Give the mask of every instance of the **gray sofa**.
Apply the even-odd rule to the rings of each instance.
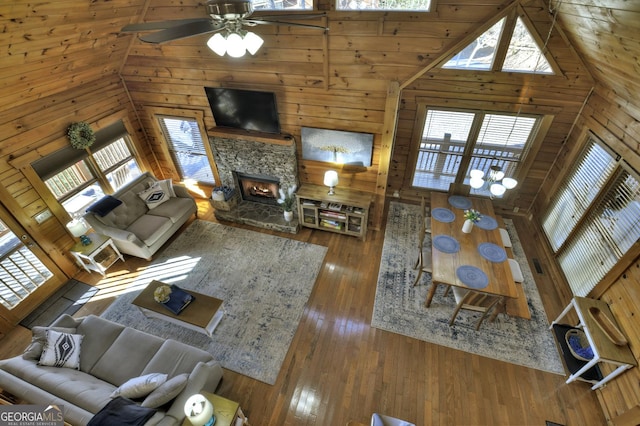
[[[74,330],[72,334],[79,334],[84,336],[80,346],[80,369],[44,366],[25,354],[0,361],[0,388],[27,402],[40,405],[58,404],[63,406],[65,421],[75,426],[84,425],[111,400],[112,392],[129,379],[152,373],[165,373],[169,379],[180,375],[184,384],[184,376],[188,376],[185,386],[176,397],[163,404],[145,425],[180,425],[184,419],[184,405],[189,397],[201,391],[214,393],[222,377],[222,369],[208,352],[171,340],[167,340],[91,315],[77,319],[63,315],[51,326]]]
[[[158,181],[150,172],[146,172],[117,191],[110,197],[100,200],[97,204],[105,200],[114,198],[122,203],[107,211],[87,211],[83,217],[92,227],[96,232],[110,237],[121,252],[150,260],[153,254],[195,213],[197,214],[197,208],[194,198],[190,195],[185,187],[178,185],[172,185],[173,195],[166,201],[156,207],[149,208],[139,194]]]

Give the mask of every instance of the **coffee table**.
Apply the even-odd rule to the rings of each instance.
[[[145,316],[149,318],[160,319],[203,333],[211,337],[224,314],[223,304],[223,300],[189,290],[188,293],[192,294],[195,298],[178,316],[161,304],[156,302],[153,297],[154,292],[157,287],[168,284],[154,280],[133,300],[132,304],[138,307]]]

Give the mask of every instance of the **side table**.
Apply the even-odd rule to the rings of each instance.
[[[199,392],[208,399],[212,403],[214,410],[214,415],[216,418],[215,426],[250,426],[248,419],[243,413],[239,403],[230,400],[215,394],[203,391]],[[186,417],[181,426],[192,426],[191,422]]]
[[[91,239],[91,244],[87,245],[83,245],[79,242],[74,245],[70,250],[79,265],[88,272],[96,271],[104,276],[107,269],[115,263],[118,259],[124,262],[124,258],[110,238],[106,236],[94,233],[86,235]]]

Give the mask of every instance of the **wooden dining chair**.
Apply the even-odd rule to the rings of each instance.
[[[500,296],[469,290],[458,287],[453,287],[453,294],[457,304],[449,322],[449,326],[452,326],[459,312],[463,309],[478,312],[482,314],[477,323],[475,329],[477,332],[484,320],[499,303],[503,298]]]

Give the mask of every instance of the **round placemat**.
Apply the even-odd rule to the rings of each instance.
[[[446,235],[438,235],[433,238],[432,243],[435,248],[440,251],[446,253],[457,253],[460,249],[460,245],[458,241],[454,238]]]
[[[476,226],[481,229],[486,230],[493,230],[497,228],[498,226],[496,219],[490,216],[482,215],[478,222],[475,223]]]
[[[478,247],[478,251],[481,256],[486,259],[492,262],[498,263],[503,262],[507,260],[507,255],[505,249],[493,243],[487,242],[481,243]]]
[[[455,218],[455,214],[450,210],[446,208],[434,208],[431,212],[431,216],[435,219],[440,222],[448,223],[453,222]]]
[[[470,288],[477,289],[481,289],[487,287],[489,283],[488,277],[483,271],[476,267],[471,265],[462,265],[456,269],[456,274],[460,281]]]
[[[454,207],[456,208],[463,209],[468,209],[472,207],[472,203],[470,199],[464,196],[455,195],[451,195],[448,199],[449,204]]]

